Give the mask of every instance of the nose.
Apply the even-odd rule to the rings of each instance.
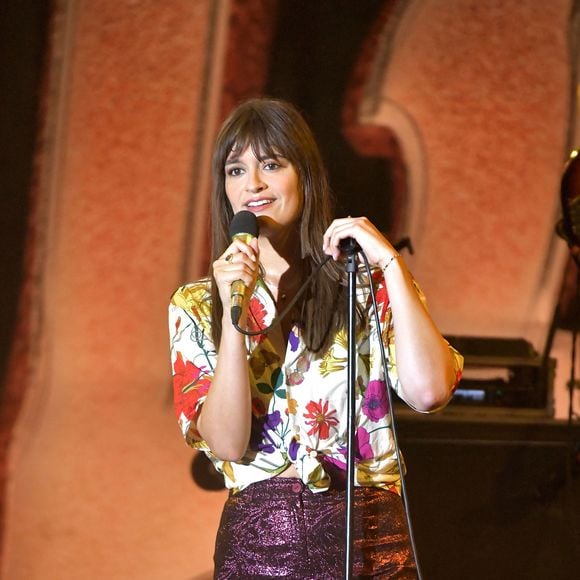
[[[259,170],[254,168],[253,170],[249,171],[247,175],[246,188],[247,191],[253,193],[258,193],[262,191],[267,188],[267,184],[264,181]]]

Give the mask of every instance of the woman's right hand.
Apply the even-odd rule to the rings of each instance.
[[[222,255],[217,260],[213,262],[213,274],[218,287],[219,294],[223,305],[224,314],[230,310],[230,295],[232,283],[237,280],[242,280],[246,287],[246,300],[248,300],[252,293],[256,282],[259,270],[259,255],[258,238],[253,238],[248,245],[238,238],[235,238]]]
[[[254,288],[259,270],[259,254],[258,241],[255,237],[248,245],[240,239],[234,239],[222,255],[213,262],[213,274],[223,306],[222,330],[213,380],[198,417],[197,424],[198,431],[216,456],[224,460],[237,461],[241,459],[248,447],[251,430],[251,394],[246,345],[243,334],[234,329],[231,321],[230,306],[230,294],[232,282],[242,280],[246,287],[243,312],[247,312],[247,305]],[[246,317],[243,313],[239,323],[242,328],[245,324]]]

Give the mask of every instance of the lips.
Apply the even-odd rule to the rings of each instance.
[[[255,211],[265,208],[272,204],[274,200],[270,198],[266,198],[262,199],[258,199],[252,200],[250,202],[246,203],[246,207],[248,210]]]

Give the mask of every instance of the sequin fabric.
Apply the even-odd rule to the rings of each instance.
[[[288,478],[274,478],[250,485],[242,492],[230,495],[225,505],[216,541],[215,564],[215,580],[283,578],[299,580],[333,580],[343,578],[344,555],[345,491],[334,487],[325,492],[313,493],[301,480]],[[417,575],[409,539],[407,525],[401,498],[397,494],[377,488],[356,487],[354,497],[354,521],[353,578],[416,579]]]

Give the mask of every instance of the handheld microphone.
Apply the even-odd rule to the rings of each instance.
[[[232,239],[239,239],[248,245],[252,239],[258,237],[259,230],[256,215],[249,211],[244,210],[237,213],[233,218],[230,224],[229,234]],[[232,283],[230,292],[231,316],[232,324],[237,327],[242,311],[242,306],[246,290],[246,284],[241,280],[236,280]]]

